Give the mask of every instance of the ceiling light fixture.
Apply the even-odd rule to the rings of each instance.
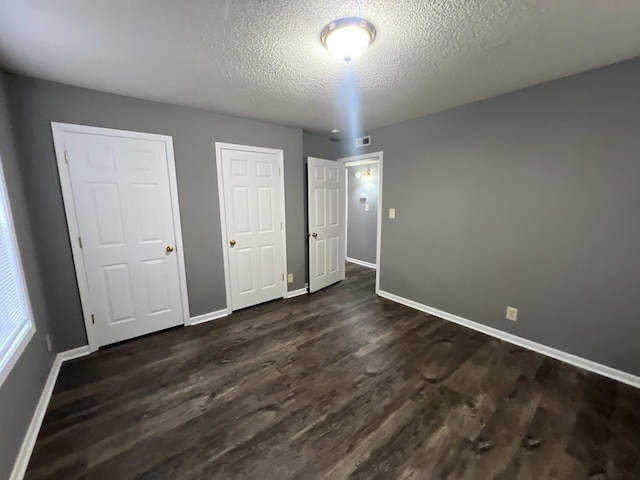
[[[363,54],[374,39],[376,35],[376,31],[373,25],[369,22],[361,18],[353,17],[349,17],[336,20],[332,22],[323,29],[321,35],[321,41],[327,48],[332,55],[347,63]]]

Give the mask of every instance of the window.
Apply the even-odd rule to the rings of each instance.
[[[11,213],[4,174],[0,162],[0,386],[2,384],[33,335],[35,331],[30,305],[28,299]]]

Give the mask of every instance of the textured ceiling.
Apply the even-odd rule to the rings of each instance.
[[[404,0],[400,1],[288,0],[90,0],[0,0],[0,66],[9,71],[119,94],[191,106],[298,127],[318,133],[336,127],[348,130],[368,130],[634,57],[640,56],[640,0]],[[378,36],[365,55],[346,66],[330,56],[318,38],[323,27],[332,20],[345,16],[361,16],[374,23]]]

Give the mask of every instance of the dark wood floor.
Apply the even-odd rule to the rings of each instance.
[[[27,472],[27,479],[318,479],[598,479],[640,479],[640,391],[374,296],[374,271],[350,265],[347,280],[320,292],[240,311],[225,319],[189,328],[179,328],[121,344],[64,364]]]

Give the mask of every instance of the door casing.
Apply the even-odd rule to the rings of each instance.
[[[222,153],[223,149],[269,154],[276,155],[278,159],[278,166],[283,174],[279,176],[280,180],[280,199],[282,222],[283,227],[281,231],[283,252],[282,253],[282,271],[287,275],[286,219],[285,202],[284,163],[284,150],[219,142],[215,142],[218,193],[220,214],[221,234],[223,253],[226,304],[228,313],[233,311],[231,295],[230,263],[229,254],[227,246],[229,241],[226,227],[227,223],[226,218],[226,204],[224,192],[224,185]],[[287,280],[285,276],[285,280],[282,284],[282,298],[287,298]]]
[[[177,257],[183,324],[188,325],[190,318],[188,300],[186,276],[180,216],[173,144],[171,136],[64,123],[51,122],[52,131],[59,175],[62,189],[64,205],[74,264],[89,347],[92,352],[99,348],[99,343],[95,331],[92,327],[91,314],[93,310],[90,300],[87,278],[83,255],[78,240],[80,236],[70,175],[66,159],[64,141],[64,133],[71,133],[90,134],[153,141],[164,143],[167,156],[170,194],[175,235],[175,253]]]

